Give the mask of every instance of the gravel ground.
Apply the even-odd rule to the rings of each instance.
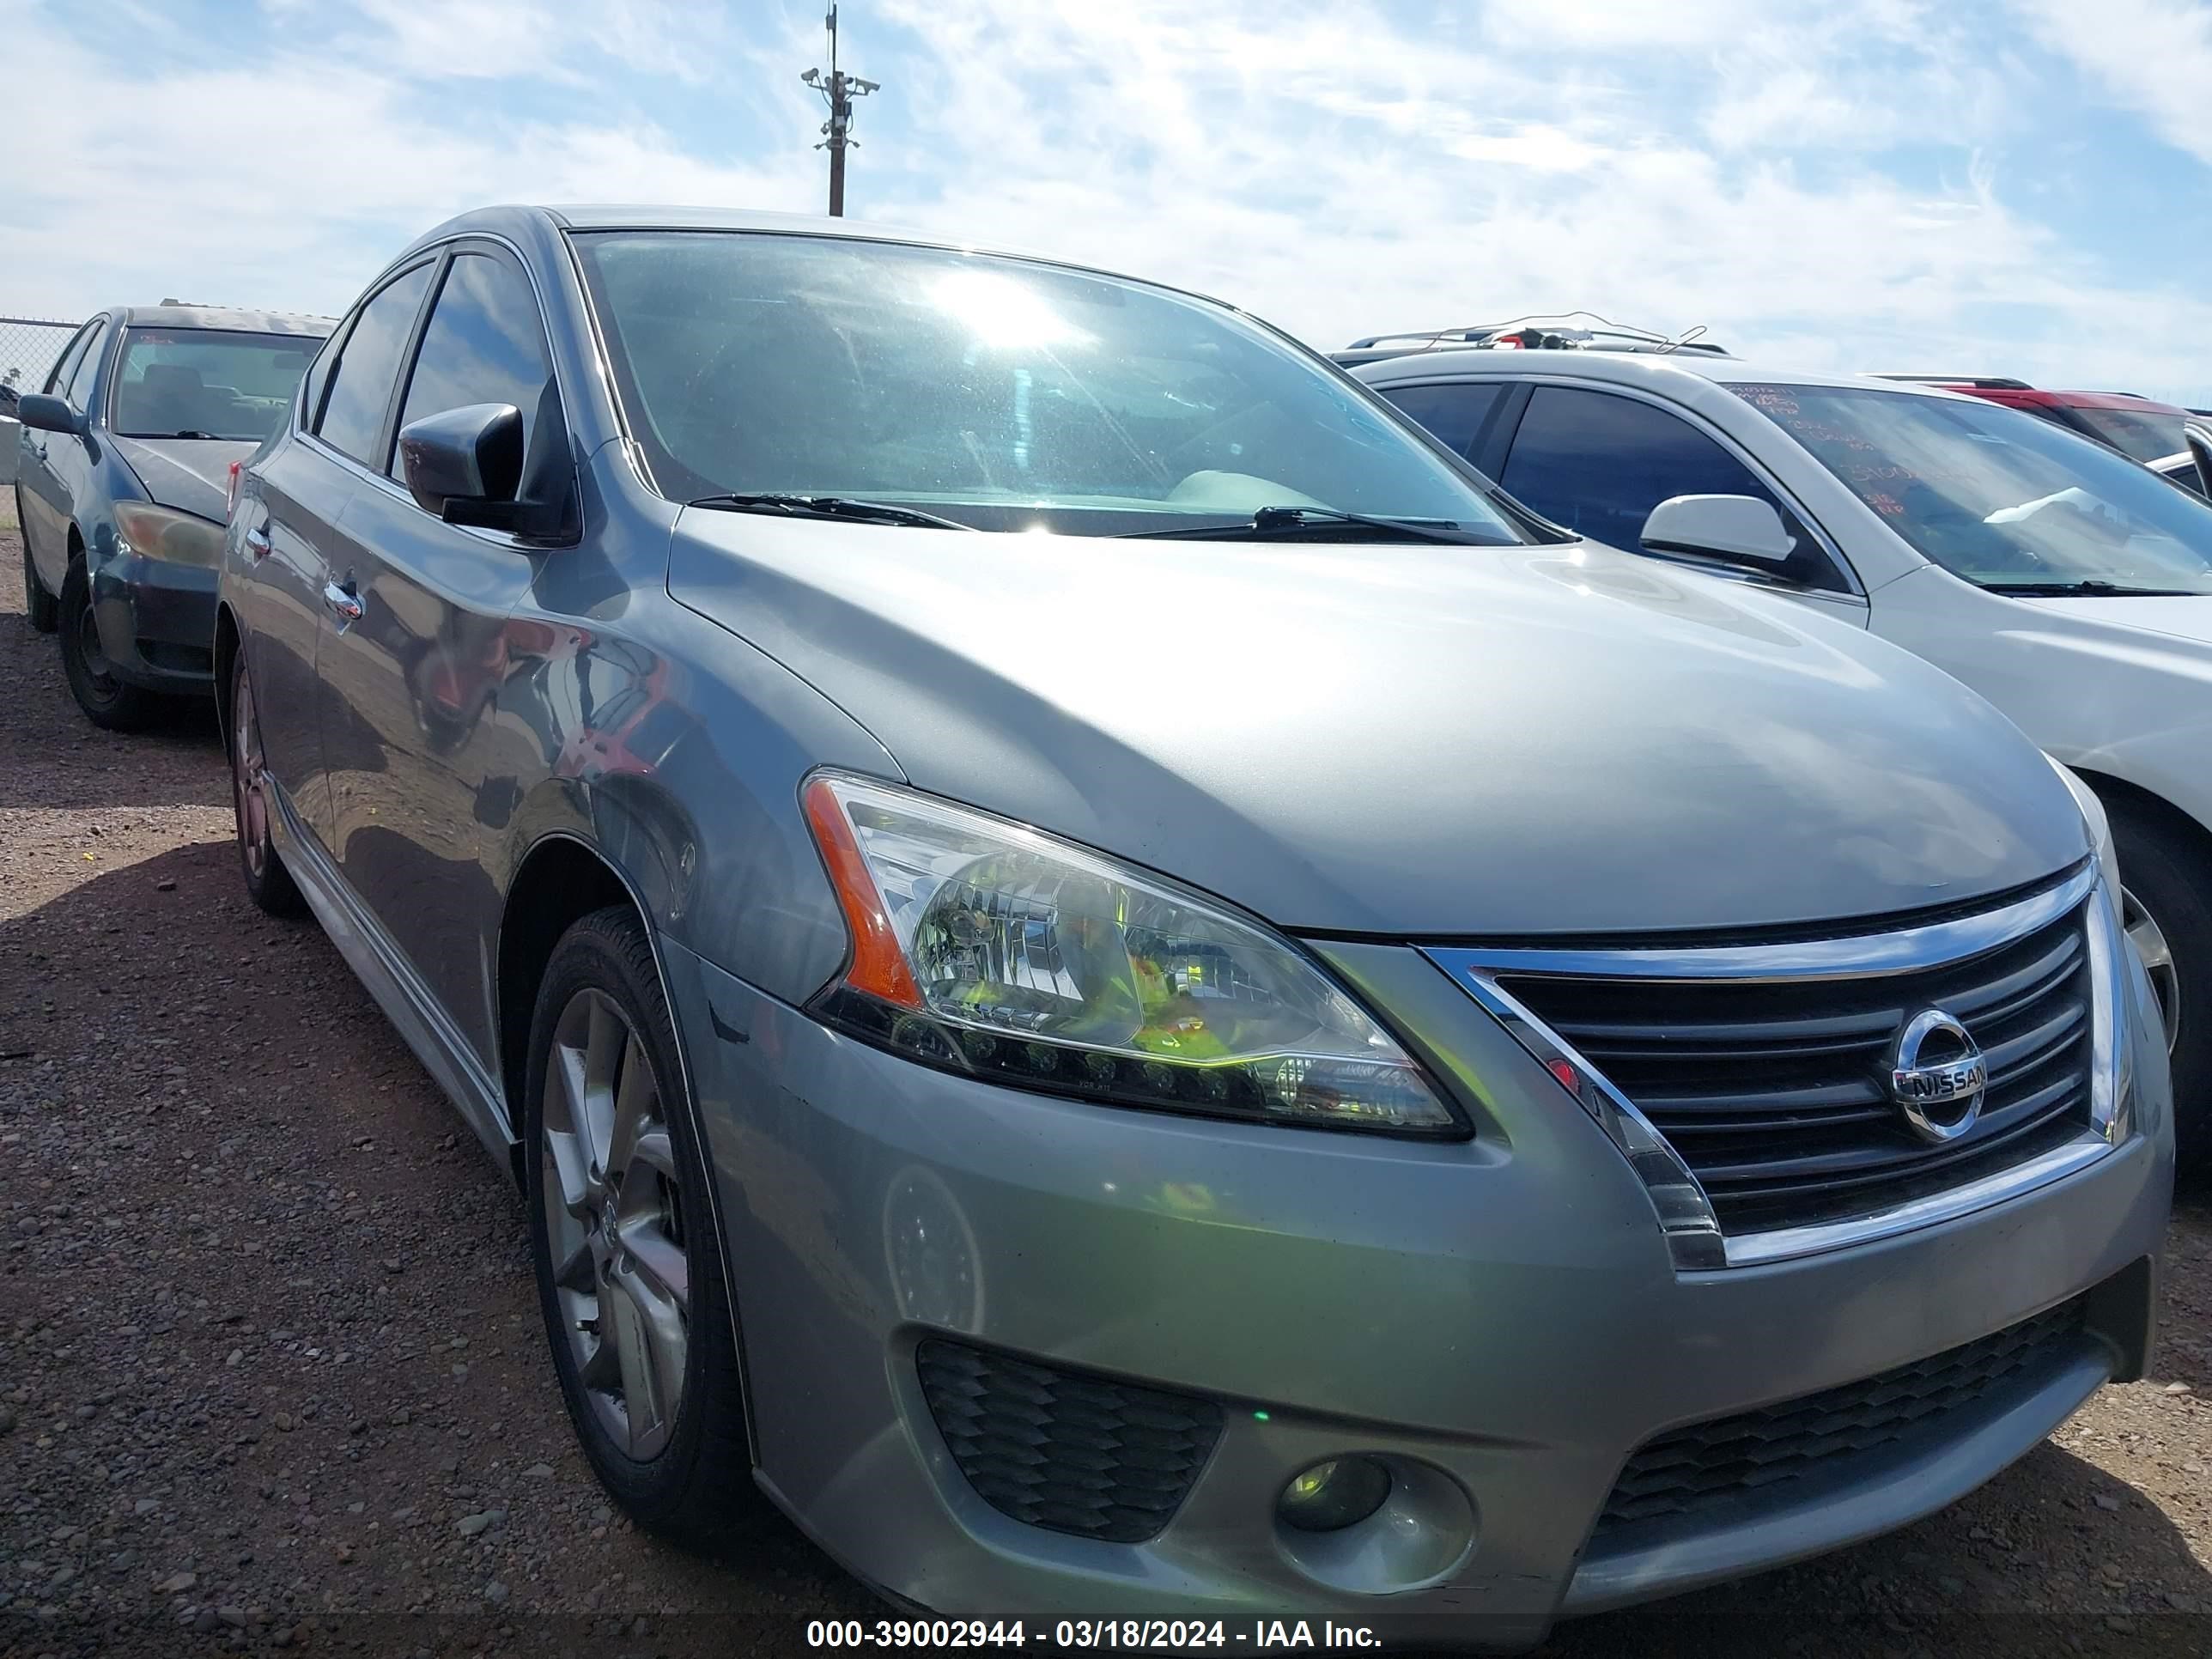
[[[69,703],[52,643],[24,623],[11,501],[0,495],[0,1654],[245,1651],[656,1654],[799,1651],[809,1617],[878,1615],[879,1608],[793,1534],[775,1536],[735,1561],[703,1562],[635,1534],[611,1513],[570,1440],[530,1291],[520,1205],[314,926],[271,922],[246,901],[234,866],[224,759],[210,713],[187,708],[163,730],[126,738],[95,732]],[[1704,1659],[2060,1653],[2202,1655],[2212,1638],[2212,1192],[2185,1194],[2168,1254],[2166,1336],[2154,1379],[2106,1390],[2047,1444],[1963,1504],[1892,1538],[1741,1584],[1563,1627],[1547,1652],[1584,1659],[1695,1652]]]

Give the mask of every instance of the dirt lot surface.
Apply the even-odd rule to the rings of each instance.
[[[647,1654],[803,1651],[805,1620],[881,1610],[794,1534],[716,1564],[672,1552],[615,1518],[570,1441],[530,1289],[520,1205],[314,926],[271,922],[246,901],[234,867],[225,764],[210,714],[185,709],[163,731],[124,738],[94,731],[67,699],[52,641],[25,623],[10,501],[0,494],[0,1654],[241,1652]],[[2185,1194],[2169,1251],[2166,1336],[2154,1379],[2106,1390],[2050,1443],[1965,1504],[1893,1537],[1739,1585],[1564,1627],[1547,1651],[1583,1658],[1695,1653],[1704,1659],[2212,1652],[2212,1200]]]

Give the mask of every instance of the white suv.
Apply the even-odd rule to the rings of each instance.
[[[1364,363],[1354,372],[1528,507],[1579,534],[1766,587],[1905,645],[1983,694],[2102,798],[2117,837],[2130,930],[2155,985],[2172,1047],[2176,1124],[2185,1154],[2212,1155],[2212,507],[2109,449],[2015,410],[1954,393],[1866,379],[1771,371],[1726,356],[1437,348]]]

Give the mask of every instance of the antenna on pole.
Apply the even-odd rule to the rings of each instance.
[[[810,69],[803,72],[800,79],[824,96],[830,116],[821,129],[825,141],[815,147],[830,151],[829,213],[834,216],[843,216],[846,150],[858,143],[849,136],[854,111],[853,100],[879,89],[879,84],[842,71],[837,63],[837,9],[833,3],[824,16],[830,46],[829,70]]]

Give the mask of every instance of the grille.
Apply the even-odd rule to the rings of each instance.
[[[921,1382],[931,1413],[963,1474],[983,1500],[1019,1522],[1059,1532],[1121,1543],[1139,1542],[1155,1536],[1172,1516],[1215,1443],[1222,1426],[1222,1409],[1212,1401],[1127,1385],[1100,1376],[1048,1368],[934,1338],[916,1351]]]
[[[2084,1328],[2083,1307],[2079,1299],[1987,1337],[1856,1383],[1665,1434],[1634,1454],[1614,1487],[1599,1521],[1595,1538],[1632,1524],[1689,1513],[1810,1474],[1847,1474],[1854,1460],[1910,1438],[1935,1438],[2003,1384],[2051,1372],[2077,1350],[2072,1338]]]
[[[2089,1122],[2091,993],[2084,914],[2081,910],[1981,955],[1932,969],[1861,978],[1732,981],[1500,975],[1501,982],[1623,1092],[1671,1143],[1704,1187],[1723,1231],[1735,1235],[1851,1217],[1959,1184],[2061,1145]],[[1931,1006],[1958,1018],[1984,1052],[1990,1078],[1977,1123],[1956,1139],[1934,1146],[1911,1133],[1887,1091],[1892,1048],[1907,1019]]]

